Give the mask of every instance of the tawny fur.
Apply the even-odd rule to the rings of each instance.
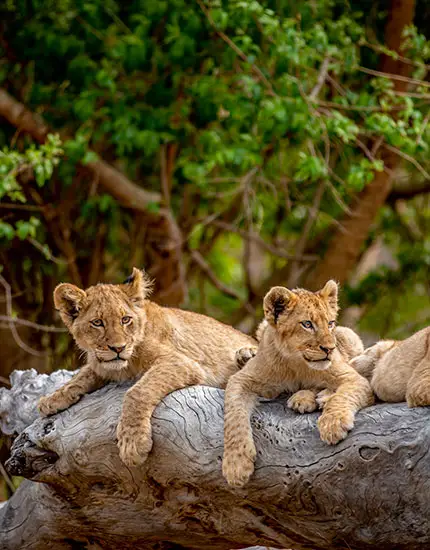
[[[83,395],[96,389],[111,381],[121,381],[143,375],[126,393],[117,432],[119,452],[124,464],[136,466],[144,462],[152,447],[151,426],[150,420],[154,409],[163,398],[172,391],[196,384],[224,388],[229,377],[239,370],[234,357],[237,349],[255,344],[254,339],[232,328],[206,316],[182,310],[161,307],[147,299],[149,288],[147,279],[140,270],[134,269],[129,283],[120,285],[102,284],[91,287],[84,291],[70,284],[61,284],[55,289],[54,296],[55,305],[78,346],[87,353],[87,364],[64,386],[51,395],[40,398],[39,405],[40,414],[49,415],[67,408],[80,399]],[[93,326],[95,322],[102,322],[103,326]]]
[[[360,373],[369,379],[374,392],[380,400],[388,402],[401,402],[406,400],[410,407],[425,406],[430,405],[430,327],[427,327],[403,341],[388,340],[379,342],[351,361],[351,365]]]
[[[363,348],[359,337],[344,327],[339,327],[337,337],[334,322],[337,316],[338,306],[337,296],[338,288],[334,281],[329,281],[321,291],[315,293],[300,289],[291,291],[282,287],[273,287],[264,299],[265,325],[259,331],[260,341],[256,355],[247,362],[243,369],[232,376],[228,381],[225,398],[225,415],[223,473],[229,485],[240,486],[246,484],[254,470],[255,449],[250,422],[250,416],[259,396],[273,398],[285,391],[295,392],[287,403],[289,407],[300,413],[315,411],[318,407],[317,396],[320,391],[327,389],[334,392],[324,403],[324,410],[318,421],[320,436],[327,443],[334,444],[345,438],[353,426],[355,413],[360,409],[373,403],[373,394],[368,381],[357,373],[348,363],[353,354],[362,352]],[[309,320],[312,324],[312,329],[303,327]],[[340,344],[336,346],[338,337]]]

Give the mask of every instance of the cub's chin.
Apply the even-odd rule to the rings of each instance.
[[[114,359],[116,360],[106,361],[100,362],[100,366],[107,369],[112,370],[120,370],[126,368],[128,365],[128,360],[120,359]]]
[[[328,369],[331,365],[331,361],[329,360],[324,360],[312,361],[306,360],[307,364],[311,369],[316,370],[323,371]]]

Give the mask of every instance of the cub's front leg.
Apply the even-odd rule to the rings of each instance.
[[[161,358],[155,361],[151,367],[133,387],[129,389],[125,395],[120,419],[117,429],[118,448],[121,460],[128,466],[138,466],[144,463],[152,447],[152,440],[151,417],[156,406],[171,392],[187,387],[205,382],[205,373],[198,363],[178,354],[163,353]]]
[[[345,365],[345,369],[340,370],[340,375],[335,383],[331,384],[336,392],[331,395],[327,392],[322,404],[323,408],[323,412],[318,420],[318,426],[321,439],[327,443],[334,445],[345,438],[354,425],[354,421],[355,413],[359,410],[374,403],[374,397],[373,392],[368,381],[353,370],[352,367]]]
[[[265,385],[259,378],[260,370],[258,366],[258,356],[248,361],[243,369],[229,378],[225,393],[224,432],[224,451],[222,467],[223,474],[229,485],[239,487],[245,485],[254,471],[254,464],[256,453],[250,421],[250,417],[259,395],[265,395]],[[276,393],[268,392],[274,397]],[[265,379],[264,372],[262,378]]]
[[[38,403],[38,410],[42,416],[52,415],[60,411],[68,408],[79,400],[82,396],[103,386],[105,382],[100,377],[95,374],[90,365],[84,365],[79,371],[70,381],[50,395],[41,397]]]

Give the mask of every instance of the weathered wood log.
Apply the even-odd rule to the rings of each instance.
[[[85,397],[70,409],[50,418],[33,420],[37,383],[42,394],[45,384],[34,374],[26,378],[27,385],[34,376],[31,396],[17,380],[11,391],[3,390],[0,396],[0,414],[3,424],[10,414],[8,429],[12,429],[14,409],[26,395],[27,423],[32,422],[15,441],[8,467],[14,473],[28,478],[9,501],[0,507],[0,546],[1,550],[94,548],[113,549],[163,548],[228,549],[260,544],[279,548],[330,549],[424,550],[430,548],[430,463],[428,453],[430,438],[430,409],[408,409],[405,404],[373,406],[357,414],[356,426],[345,441],[332,448],[320,441],[316,426],[317,414],[299,415],[287,409],[285,400],[262,401],[252,420],[258,455],[255,474],[244,489],[229,488],[221,474],[223,442],[223,391],[199,385],[171,394],[157,408],[153,417],[154,446],[146,465],[130,470],[120,461],[115,442],[115,430],[127,384],[108,386]],[[21,413],[19,427],[26,421]]]

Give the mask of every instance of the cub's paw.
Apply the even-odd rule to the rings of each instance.
[[[222,467],[223,475],[229,485],[233,487],[242,487],[246,485],[254,471],[254,464],[256,453],[254,443],[252,442],[243,450],[225,451],[224,453]]]
[[[153,446],[151,431],[147,430],[143,427],[139,428],[131,428],[123,425],[122,421],[120,421],[117,428],[117,434],[119,454],[122,462],[130,467],[136,467],[142,465],[146,460]]]
[[[305,413],[309,413],[315,411],[317,408],[317,404],[315,396],[315,393],[310,390],[300,390],[292,395],[287,402],[287,406],[291,409],[302,414]]]
[[[345,438],[354,425],[354,414],[349,411],[344,412],[323,412],[318,421],[318,426],[321,439],[328,444],[334,445]]]
[[[39,399],[37,407],[39,412],[42,416],[47,416],[55,414],[63,409],[59,404],[58,400],[52,396],[43,396]]]
[[[407,393],[406,398],[407,403],[410,408],[425,406],[430,406],[430,391],[426,391],[425,389],[420,388],[415,391],[411,391]]]
[[[323,409],[329,400],[334,394],[336,392],[332,392],[334,391],[328,389],[324,389],[319,392],[316,396],[316,401],[319,409]]]
[[[257,349],[256,345],[255,347],[248,347],[240,348],[240,349],[236,351],[235,358],[235,362],[238,367],[241,368],[251,359],[256,355],[258,347]]]

